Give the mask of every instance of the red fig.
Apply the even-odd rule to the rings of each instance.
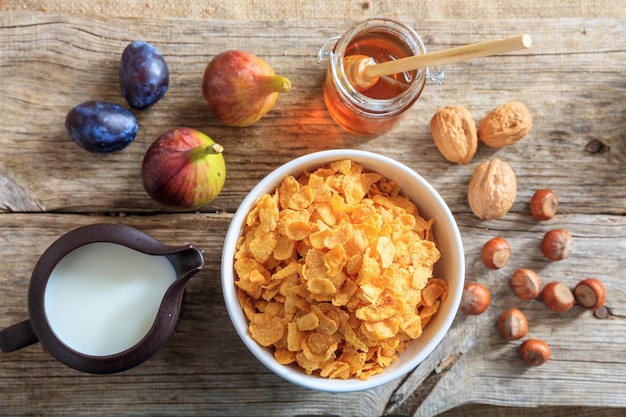
[[[155,201],[167,207],[190,210],[198,209],[213,200],[221,191],[225,182],[226,170],[224,158],[222,154],[223,148],[204,133],[189,128],[179,127],[171,130],[159,136],[149,148],[145,154],[142,166],[142,177],[145,190]]]
[[[271,66],[260,58],[244,51],[230,50],[219,54],[210,61],[204,73],[202,89],[206,104],[209,109],[219,120],[228,125],[244,127],[253,124],[266,114],[274,105],[280,92],[291,91],[291,82],[285,76],[277,76]]]

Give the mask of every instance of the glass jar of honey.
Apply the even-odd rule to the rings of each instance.
[[[328,57],[329,63],[323,90],[326,107],[332,118],[347,131],[364,136],[378,136],[387,132],[399,122],[404,114],[420,96],[427,78],[440,85],[443,80],[444,72],[433,72],[426,68],[380,77],[374,86],[364,91],[358,91],[347,78],[343,58],[353,55],[364,55],[372,58],[378,63],[426,53],[425,46],[416,31],[400,21],[389,18],[371,18],[356,23],[341,36],[330,38],[318,52],[318,64]]]

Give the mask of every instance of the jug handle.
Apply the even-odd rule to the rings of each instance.
[[[40,341],[33,331],[30,320],[29,319],[16,324],[15,324],[0,331],[0,349],[4,352],[9,352],[23,348]]]

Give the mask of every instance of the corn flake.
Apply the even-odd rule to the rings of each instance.
[[[418,338],[447,296],[447,281],[433,277],[433,267],[440,257],[432,230],[433,220],[420,217],[416,205],[402,194],[397,183],[375,172],[364,172],[363,167],[351,160],[340,160],[297,177],[287,176],[273,193],[262,196],[246,218],[246,226],[238,242],[235,257],[237,296],[248,321],[250,336],[261,345],[271,348],[278,363],[299,365],[307,374],[316,373],[323,377],[343,379],[354,378],[367,379],[378,374],[395,361],[411,340]]]

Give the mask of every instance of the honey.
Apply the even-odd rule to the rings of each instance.
[[[344,58],[351,55],[363,55],[371,57],[378,63],[395,60],[409,56],[426,53],[425,48],[420,38],[412,28],[396,20],[385,18],[370,18],[355,24],[340,37],[329,39],[319,52],[318,63],[326,57],[330,57],[324,88],[324,100],[330,116],[344,129],[352,133],[365,136],[379,136],[389,131],[400,121],[404,114],[420,96],[426,80],[430,75],[427,69],[412,71],[381,77],[373,87],[364,91],[358,91],[347,79],[343,62]],[[330,50],[330,44],[336,41],[335,47]]]
[[[412,50],[393,33],[379,32],[369,32],[355,38],[348,46],[346,50],[345,57],[355,55],[361,55],[371,57],[378,63],[393,61],[405,57],[412,56]],[[410,71],[381,77],[373,87],[361,92],[365,95],[374,99],[391,99],[399,95],[407,90],[412,82],[416,80],[416,71]]]

